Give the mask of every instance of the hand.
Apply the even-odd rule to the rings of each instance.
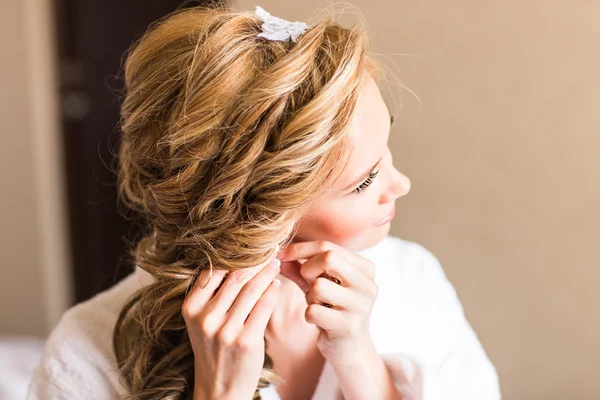
[[[323,356],[331,362],[344,364],[356,358],[360,351],[368,352],[373,347],[369,329],[372,307],[378,294],[378,287],[374,281],[375,266],[372,262],[336,244],[326,241],[292,243],[277,256],[282,260],[281,274],[294,282],[305,292],[308,306],[305,312],[306,322],[317,325],[321,330],[317,344]],[[331,279],[337,280],[335,284]],[[307,260],[302,262],[297,260]]]
[[[278,247],[267,261],[258,266],[231,272],[227,278],[225,270],[214,270],[206,284],[208,271],[203,271],[182,304],[182,315],[185,321],[194,355],[195,373],[193,400],[252,398],[256,390],[264,362],[264,340],[265,330],[279,295],[279,281],[275,279],[279,272],[280,263],[275,257]]]

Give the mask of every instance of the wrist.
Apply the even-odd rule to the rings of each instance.
[[[193,392],[193,396],[192,399],[195,400],[211,400],[215,398],[213,397],[212,397],[208,394],[204,392],[200,389],[198,389],[195,387]]]
[[[347,400],[356,400],[369,398],[401,400],[402,397],[396,388],[393,380],[382,357],[377,351],[372,341],[367,341],[362,345],[358,346],[354,357],[332,364],[334,370],[344,397]]]
[[[209,400],[224,399],[224,397],[219,395],[216,390],[216,388],[203,384],[202,380],[198,379],[195,379],[194,386],[193,396],[192,400]]]
[[[328,358],[328,360],[332,366],[342,368],[348,368],[355,369],[358,367],[363,367],[365,364],[365,360],[372,360],[374,356],[378,355],[377,351],[370,337],[369,337],[357,343],[356,342],[347,344],[348,349],[344,351],[340,351],[337,355]]]

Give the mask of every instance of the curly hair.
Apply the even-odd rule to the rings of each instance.
[[[125,94],[121,106],[118,184],[120,201],[144,219],[145,233],[130,250],[134,263],[156,279],[132,295],[121,310],[112,336],[121,382],[129,389],[128,399],[191,399],[193,392],[194,356],[181,310],[185,296],[203,269],[237,270],[266,261],[275,244],[291,242],[290,228],[306,213],[314,200],[331,188],[346,164],[352,148],[352,124],[358,99],[368,74],[375,77],[382,65],[369,55],[368,35],[361,25],[345,29],[328,17],[308,29],[296,42],[273,41],[258,37],[263,22],[253,13],[212,5],[177,10],[156,21],[131,45],[124,63]],[[272,359],[267,354],[254,399],[260,399],[259,389],[283,380],[274,372]]]

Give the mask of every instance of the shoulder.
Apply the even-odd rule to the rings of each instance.
[[[437,335],[436,331],[451,325],[461,324],[465,318],[462,305],[453,285],[448,279],[437,257],[426,247],[419,243],[388,235],[384,240],[377,245],[371,259],[375,262],[375,281],[379,288],[379,292],[374,311],[385,326],[392,324],[397,328],[401,325],[396,322],[400,320],[412,327],[412,331],[416,336],[412,339],[419,341],[431,334]],[[396,315],[394,319],[388,318],[391,314]],[[405,332],[401,334],[405,336],[410,332]]]
[[[379,279],[381,302],[379,306],[375,331],[383,349],[392,355],[387,360],[400,360],[399,354],[408,355],[418,362],[425,379],[424,392],[438,399],[434,393],[439,393],[440,398],[483,399],[500,399],[498,379],[495,369],[467,318],[456,290],[447,277],[438,258],[424,245],[388,235],[377,255],[376,271],[382,266]]]
[[[88,350],[95,350],[90,354],[108,356],[112,354],[111,342],[112,338],[112,332],[120,311],[127,300],[136,290],[142,287],[146,278],[140,273],[141,269],[136,270],[109,289],[97,294],[93,297],[68,309],[62,316],[59,322],[48,338],[48,350],[73,350],[83,345]]]
[[[113,395],[120,391],[115,357],[112,348],[112,337],[114,325],[122,306],[131,295],[152,277],[138,269],[109,289],[102,292],[89,299],[70,308],[62,316],[59,322],[47,338],[41,360],[35,371],[30,384],[28,400],[47,397],[68,399],[78,395],[87,398],[103,398],[102,393]]]
[[[376,263],[376,272],[379,281],[401,280],[405,286],[409,286],[414,288],[435,283],[449,284],[443,268],[437,256],[432,253],[427,247],[420,243],[394,236],[386,236],[382,241],[372,248],[367,250],[364,254]]]
[[[133,272],[110,288],[97,294],[91,298],[72,307],[64,313],[59,323],[56,328],[58,334],[65,333],[65,329],[71,329],[75,328],[78,332],[87,334],[85,336],[93,341],[101,342],[108,336],[104,334],[109,331],[112,333],[112,329],[121,310],[126,301],[139,289],[153,280],[153,279],[148,273],[137,267]]]

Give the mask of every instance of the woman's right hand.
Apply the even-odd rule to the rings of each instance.
[[[275,279],[280,269],[280,262],[276,257],[279,247],[277,246],[272,255],[261,265],[231,272],[224,280],[226,270],[214,270],[211,278],[205,287],[208,271],[203,271],[182,304],[182,315],[185,321],[194,355],[194,400],[233,399],[251,399],[257,388],[264,361],[264,337],[267,324],[274,309],[279,293],[279,280]]]

